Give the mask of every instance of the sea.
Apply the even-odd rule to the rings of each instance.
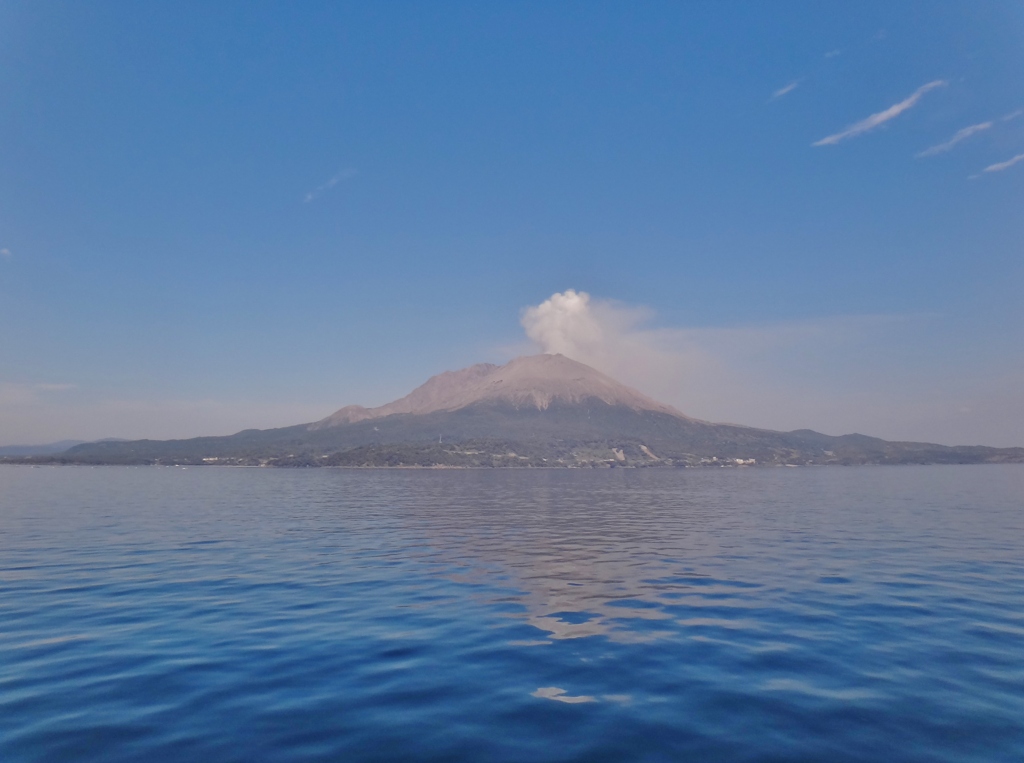
[[[578,470],[282,469],[195,467],[0,467],[0,759],[3,763],[54,762],[561,761],[1014,762],[1024,761],[1024,465]]]

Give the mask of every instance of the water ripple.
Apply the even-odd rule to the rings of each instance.
[[[0,759],[4,761],[658,761],[1021,761],[1024,749],[1024,468],[998,466],[719,471],[433,471],[81,468],[0,470]]]

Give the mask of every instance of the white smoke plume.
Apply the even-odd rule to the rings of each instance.
[[[523,312],[521,322],[529,338],[539,345],[545,353],[559,353],[587,362],[607,365],[623,349],[622,345],[629,342],[628,335],[645,316],[640,311],[624,309],[605,302],[592,301],[589,293],[570,290],[554,294],[539,305],[526,308]]]
[[[932,315],[880,315],[840,316],[774,324],[721,327],[658,327],[652,310],[594,297],[571,288],[523,310],[519,319],[536,351],[566,354],[696,418],[788,430],[806,426],[834,434],[858,431],[889,438],[954,443],[1019,444],[1019,416],[1024,414],[1024,386],[1018,377],[971,373],[967,367],[949,366],[950,347],[938,339],[948,334]],[[970,414],[961,412],[969,399]]]
[[[706,366],[713,361],[687,342],[681,332],[646,328],[644,324],[653,319],[653,313],[646,308],[632,307],[608,300],[595,300],[587,293],[570,289],[553,295],[539,305],[529,307],[522,311],[521,323],[528,337],[545,353],[559,353],[584,363],[652,394],[667,388],[676,388],[688,367]]]

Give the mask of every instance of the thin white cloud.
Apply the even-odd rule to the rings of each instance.
[[[897,117],[917,104],[925,93],[936,88],[946,86],[947,82],[943,80],[935,80],[920,87],[910,96],[888,108],[872,115],[851,125],[842,131],[826,137],[812,144],[814,146],[834,145],[846,139],[860,135],[873,130],[887,122]]]
[[[993,122],[988,121],[963,128],[956,133],[948,140],[942,143],[935,145],[916,154],[916,158],[922,158],[936,155],[947,152],[952,149],[955,145],[975,134],[989,129],[993,126]]]
[[[324,193],[334,188],[340,181],[354,177],[358,172],[352,168],[346,168],[337,173],[324,183],[311,191],[306,193],[304,197],[304,203],[311,202]]]
[[[39,393],[64,392],[77,389],[77,385],[66,383],[49,383],[45,382],[31,383],[0,382],[0,405],[13,401],[26,402],[41,400]]]
[[[824,56],[826,59],[835,57],[841,55],[841,50],[835,49],[825,53]]]
[[[1021,153],[1008,160],[990,165],[981,170],[986,173],[990,173],[999,172],[1007,169],[1024,160],[1024,153]]]
[[[793,81],[773,92],[771,100],[777,99],[795,90],[802,80],[798,79]]]
[[[1000,118],[1000,121],[1007,122],[1005,121],[1010,121],[1024,114],[1024,109],[1018,109]]]
[[[7,248],[2,248],[0,251],[0,256],[4,259],[9,259],[13,256],[11,251]]]

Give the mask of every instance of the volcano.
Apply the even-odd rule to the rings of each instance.
[[[654,411],[684,418],[688,417],[671,407],[660,403],[588,366],[557,353],[516,358],[506,365],[480,364],[434,376],[407,396],[381,407],[369,409],[358,406],[348,406],[311,425],[310,429],[319,429],[398,414],[424,415],[445,411],[455,411],[478,405],[504,405],[519,409],[545,410],[552,406],[601,404],[614,407],[622,407],[635,411]]]
[[[148,440],[87,443],[73,447],[63,453],[34,460],[63,463],[111,463],[294,466],[681,467],[791,466],[829,464],[981,463],[1024,462],[1024,448],[997,448],[888,441],[859,434],[832,436],[809,430],[783,432],[697,420],[584,364],[556,353],[516,358],[505,365],[481,364],[436,375],[404,397],[379,407],[346,406],[316,422],[269,430],[248,429],[233,435],[162,441]]]

